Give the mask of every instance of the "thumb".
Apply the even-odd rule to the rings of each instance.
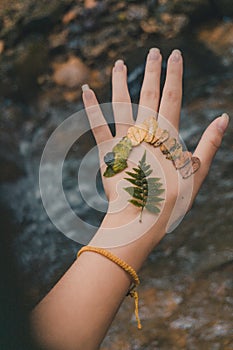
[[[219,117],[214,120],[207,128],[203,134],[199,142],[193,155],[199,158],[201,162],[201,166],[199,170],[195,175],[195,185],[197,185],[197,192],[208,173],[212,162],[215,155],[221,144],[223,136],[226,130],[229,123],[229,116],[225,113]]]

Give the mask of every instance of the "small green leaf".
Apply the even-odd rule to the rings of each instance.
[[[145,167],[144,165],[142,169],[143,171],[144,172],[145,172],[151,168],[151,166],[149,165],[145,165]]]
[[[165,190],[163,189],[157,189],[156,194],[157,196],[163,193],[164,193]],[[148,196],[152,195],[151,194],[150,190],[149,192],[148,190]]]
[[[133,200],[129,200],[130,203],[138,207],[143,207],[143,204],[137,201],[132,199]]]
[[[107,177],[111,177],[115,175],[115,173],[111,166],[108,166],[105,171],[103,175],[103,176]]]
[[[127,137],[123,137],[113,148],[112,152],[109,152],[104,156],[104,160],[107,166],[111,167],[111,170],[110,168],[105,170],[104,175],[106,177],[111,177],[125,169],[127,166],[127,160],[130,153],[132,149],[132,142]]]
[[[152,177],[147,179],[148,182],[148,186],[151,186],[149,185],[153,186],[157,184],[160,180],[160,178],[156,178]]]
[[[150,204],[146,204],[145,207],[146,209],[152,213],[157,214],[160,212],[160,209],[157,207]]]
[[[141,186],[140,187],[142,186],[142,182],[143,181],[134,179],[126,178],[124,179],[126,180],[133,184],[137,186]]]
[[[134,193],[134,187],[127,187],[123,189],[130,194],[132,197]]]
[[[129,193],[132,197],[140,200],[143,201],[145,197],[142,189],[141,189],[137,187],[127,187],[123,189],[125,190],[125,191]]]
[[[165,199],[160,197],[154,196],[150,196],[149,198],[148,196],[146,203],[149,204],[155,203],[155,204],[164,200]]]
[[[148,180],[148,187],[153,188],[160,188],[162,185],[162,183],[157,181],[150,181],[151,179],[150,177]]]
[[[139,175],[131,172],[126,171],[125,173],[130,176],[136,179],[140,179]]]
[[[151,170],[145,171],[144,172],[145,176],[147,177],[154,171],[150,169]]]
[[[142,158],[140,162],[143,164],[144,162],[145,164],[146,158],[146,152],[145,150]]]
[[[113,152],[115,153],[115,157],[118,158],[127,159],[129,155],[130,151],[129,149],[122,144],[120,143],[119,143],[114,147],[113,148]]]
[[[146,175],[144,171],[140,169],[139,175],[141,179],[142,177],[142,179],[146,177]]]
[[[131,151],[133,146],[132,147],[132,143],[130,139],[126,136],[124,137],[123,137],[121,141],[120,141],[123,145],[129,149],[129,151]]]
[[[132,196],[133,196],[133,197],[142,201],[144,200],[144,196],[136,191],[135,190]]]
[[[108,152],[104,157],[104,161],[106,165],[111,166],[114,164],[115,156],[114,152]]]
[[[148,196],[158,196],[159,194],[159,187],[163,186],[162,185],[161,183],[160,185],[153,187],[148,187]]]
[[[135,193],[141,194],[145,192],[144,191],[143,188],[137,187],[133,187]]]
[[[112,168],[115,173],[115,174],[122,171],[123,170],[127,167],[127,161],[124,159],[115,159],[114,163],[112,167]]]

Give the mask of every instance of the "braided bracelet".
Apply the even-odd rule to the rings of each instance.
[[[138,293],[136,290],[136,288],[140,283],[139,277],[134,269],[124,261],[110,252],[102,248],[89,246],[84,246],[86,247],[81,248],[77,254],[77,258],[84,252],[88,252],[88,251],[97,253],[107,258],[116,264],[120,267],[132,277],[133,283],[126,295],[128,296],[129,295],[134,298],[135,304],[135,315],[137,322],[138,329],[141,329],[142,327],[139,316],[139,313],[138,308],[139,310],[138,299],[139,301]]]

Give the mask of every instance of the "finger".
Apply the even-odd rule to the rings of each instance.
[[[228,125],[229,121],[229,116],[225,113],[220,117],[216,118],[207,128],[203,134],[193,155],[199,158],[201,162],[200,168],[194,175],[194,197],[197,193],[202,183],[206,177],[208,173],[215,154],[219,148],[221,144],[224,133]]]
[[[177,130],[179,125],[181,105],[182,99],[182,87],[183,65],[183,61],[180,50],[173,50],[173,51],[168,60],[167,71],[165,83],[163,90],[162,97],[159,110],[159,114],[166,118]]]
[[[132,110],[131,101],[128,89],[127,80],[127,69],[122,59],[116,62],[112,72],[112,98],[114,115],[115,119],[116,131],[116,136],[121,136],[125,134],[130,124],[134,123],[132,114]]]
[[[103,115],[96,97],[94,91],[90,89],[88,85],[87,84],[82,86],[83,93],[82,96],[87,116],[94,136],[97,144],[101,144],[100,143],[112,138],[112,135],[110,130]]]
[[[137,118],[137,122],[139,123],[143,122],[145,118],[145,114],[150,113],[147,109],[152,110],[156,112],[158,111],[159,100],[160,96],[160,83],[161,67],[162,57],[158,48],[151,48],[147,58],[144,77],[140,95],[139,105],[139,109]]]

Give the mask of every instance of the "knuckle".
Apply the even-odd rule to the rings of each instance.
[[[127,93],[125,92],[126,93],[121,92],[123,93],[117,93],[117,94],[115,93],[112,100],[113,102],[117,102],[128,103],[129,101],[129,97]]]
[[[97,119],[99,116],[99,109],[97,105],[91,105],[93,106],[89,106],[86,110],[87,114],[88,114],[89,118],[93,119]]]
[[[217,135],[213,136],[212,135],[209,139],[209,142],[212,148],[216,151],[217,151],[221,144],[221,137]]]
[[[155,100],[159,98],[159,94],[157,90],[154,90],[150,89],[152,90],[146,89],[148,90],[144,90],[141,92],[141,96],[140,96],[142,100]]]
[[[150,62],[149,65],[147,62],[146,71],[148,73],[155,73],[159,70],[158,69],[153,63],[154,62]]]
[[[179,101],[181,97],[181,93],[180,90],[176,89],[168,89],[164,91],[165,97],[165,98],[171,102],[177,102]]]
[[[97,126],[93,128],[93,130],[94,136],[98,144],[105,141],[107,139],[107,135],[108,135],[106,131],[106,128],[103,126]]]

